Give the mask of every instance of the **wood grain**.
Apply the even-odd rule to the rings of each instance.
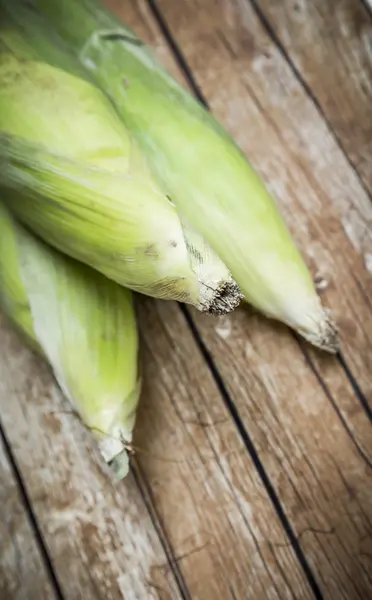
[[[145,390],[138,420],[136,442],[139,447],[137,457],[151,494],[152,499],[191,597],[202,600],[240,598],[254,598],[258,600],[312,597],[304,576],[255,468],[237,431],[236,427],[196,346],[182,314],[177,305],[167,302],[157,302],[155,314],[151,300],[142,299],[139,313],[144,349],[143,357]]]
[[[364,553],[371,538],[372,509],[371,494],[371,438],[365,438],[364,457],[338,417],[317,379],[312,373],[295,340],[288,340],[285,332],[278,329],[275,336],[268,325],[256,316],[247,317],[246,311],[239,311],[231,321],[217,326],[211,323],[209,330],[196,313],[194,316],[231,395],[235,402],[248,433],[275,488],[319,583],[325,598],[365,598],[372,591],[371,570],[371,556]],[[344,394],[350,403],[352,395],[345,382],[334,374],[333,390]],[[229,332],[229,338],[217,338],[215,329]],[[334,371],[329,361],[329,370]]]
[[[13,470],[7,456],[3,442],[0,437],[0,504],[1,508],[0,529],[0,597],[4,600],[51,600],[56,598],[48,576],[41,552],[35,537]]]
[[[3,424],[14,453],[64,597],[69,600],[81,599],[130,600],[171,600],[180,598],[172,573],[141,497],[132,477],[116,485],[105,470],[89,435],[58,391],[47,368],[25,348],[13,331],[1,319],[0,324],[0,409]],[[27,560],[27,548],[19,548],[23,561]],[[7,514],[1,505],[1,520]]]
[[[189,65],[202,93],[219,119],[226,125],[268,182],[313,272],[325,282],[324,297],[339,321],[345,358],[366,400],[371,402],[372,322],[368,292],[371,288],[371,277],[367,268],[371,245],[372,208],[367,195],[323,119],[273,42],[247,2],[185,1],[158,0],[157,5]],[[200,334],[208,347],[235,403],[246,429],[293,525],[325,598],[366,598],[371,592],[369,541],[371,533],[372,499],[370,495],[372,454],[370,422],[343,367],[337,359],[322,356],[307,348],[303,351],[287,330],[241,310],[222,321],[211,320],[194,313]],[[145,3],[136,4],[148,28],[137,26],[137,31],[151,43],[166,66],[175,74],[174,62],[164,48],[164,42]],[[128,20],[127,2],[120,2],[121,14]]]
[[[280,41],[283,48],[314,98],[369,191],[372,192],[372,122],[371,115],[372,93],[372,23],[371,14],[361,0],[340,0],[336,2],[317,0],[311,2],[287,0],[279,3],[275,0],[256,0],[259,8]]]

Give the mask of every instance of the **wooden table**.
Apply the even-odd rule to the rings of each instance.
[[[335,358],[320,353],[297,339],[290,331],[242,308],[226,318],[209,318],[175,304],[142,299],[139,308],[146,381],[136,434],[137,453],[129,478],[115,486],[100,460],[91,439],[56,388],[48,370],[23,345],[5,323],[1,321],[0,374],[1,443],[0,596],[1,600],[156,600],[284,600],[288,599],[367,600],[372,598],[372,202],[372,8],[363,0],[111,0],[111,5],[153,48],[170,71],[204,101],[233,135],[270,186],[317,281],[325,303],[332,307],[341,329],[342,353]]]

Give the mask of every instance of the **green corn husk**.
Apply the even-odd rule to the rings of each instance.
[[[289,233],[272,199],[261,181],[231,138],[209,113],[165,72],[142,42],[133,33],[93,0],[33,0],[34,5],[48,18],[101,88],[109,95],[124,123],[135,135],[147,157],[158,182],[189,221],[209,243],[229,268],[247,300],[267,315],[287,323],[314,344],[330,351],[336,351],[338,344],[337,334],[327,311],[322,307],[309,272]]]
[[[0,308],[27,338],[32,347],[40,352],[50,364],[60,387],[77,411],[96,439],[103,457],[112,467],[118,479],[124,477],[128,471],[128,458],[127,449],[131,444],[137,406],[140,394],[140,380],[138,376],[138,336],[131,292],[104,277],[97,272],[49,247],[17,223],[4,204],[0,202]]]
[[[122,123],[108,99],[90,80],[76,59],[69,55],[58,38],[49,39],[49,27],[43,27],[43,22],[24,2],[15,0],[11,3],[0,1],[0,187],[3,199],[18,218],[47,242],[63,252],[93,267],[111,279],[135,291],[160,298],[183,301],[194,305],[201,310],[218,314],[230,311],[240,303],[241,295],[227,268],[183,215],[179,215],[171,200],[159,189],[136,142]]]

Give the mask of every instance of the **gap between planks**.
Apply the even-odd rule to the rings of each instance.
[[[177,583],[182,600],[191,600],[191,597],[188,588],[181,571],[178,566],[178,561],[174,551],[170,542],[167,538],[166,533],[156,509],[156,504],[152,496],[151,491],[144,474],[138,461],[133,459],[132,468],[134,477],[151,519],[163,547],[164,552],[171,570]]]
[[[8,442],[0,424],[0,503],[2,512],[0,522],[0,597],[5,600],[50,600],[54,599],[61,600],[58,587],[55,581],[54,574],[50,569],[49,561],[45,556],[43,545],[35,534],[35,524],[24,497],[24,491],[18,480],[18,472],[14,465],[14,459],[10,451]]]
[[[369,186],[367,185],[354,162],[347,151],[341,137],[336,131],[331,120],[327,115],[321,103],[312,88],[307,82],[301,71],[297,66],[276,32],[275,28],[267,17],[260,3],[260,0],[244,0],[250,3],[266,32],[280,52],[283,58],[290,67],[294,76],[300,84],[316,108],[320,116],[325,122],[337,145],[344,155],[349,165],[357,177],[361,186],[372,201],[372,192]]]
[[[20,498],[28,520],[30,528],[34,537],[35,542],[38,548],[55,595],[58,600],[65,600],[61,588],[50,557],[42,534],[38,524],[36,516],[34,512],[23,480],[10,444],[0,419],[0,441],[3,445],[4,451],[12,470],[13,475],[18,487]]]
[[[240,436],[250,456],[264,486],[289,542],[292,546],[303,571],[307,579],[316,600],[322,600],[323,596],[310,566],[296,536],[280,500],[259,456],[259,454],[241,418],[232,398],[214,361],[196,326],[188,309],[182,306],[181,308],[183,313],[201,353],[209,368],[222,398],[232,418],[235,423]]]

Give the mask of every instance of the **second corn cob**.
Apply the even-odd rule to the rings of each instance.
[[[14,219],[4,204],[0,202],[0,308],[26,337],[34,349],[38,350],[49,362],[60,387],[96,439],[104,459],[112,466],[118,478],[124,477],[128,470],[127,448],[130,446],[140,392],[140,382],[138,372],[138,336],[131,292],[121,287],[89,268],[57,252],[29,233]]]

